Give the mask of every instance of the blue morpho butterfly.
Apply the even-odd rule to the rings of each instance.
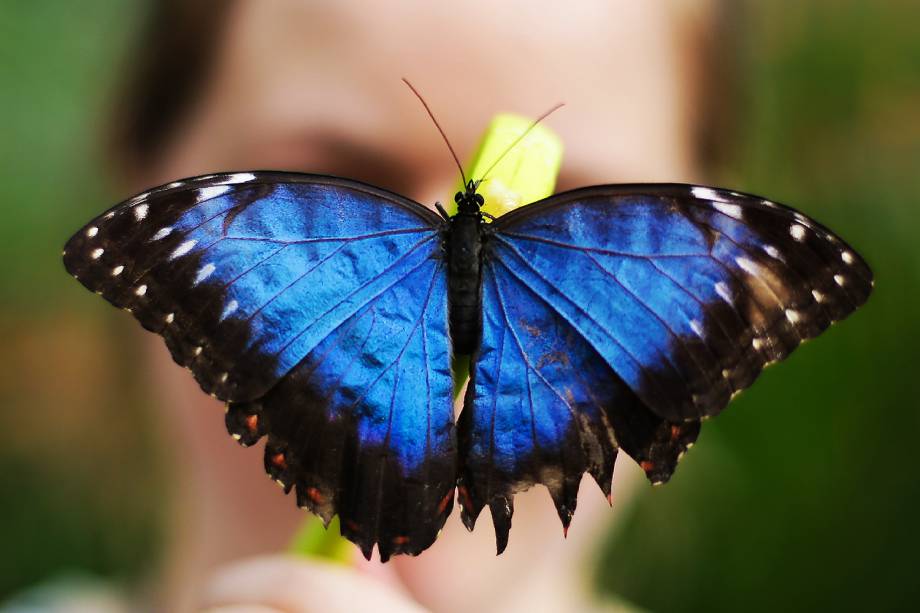
[[[609,499],[614,461],[620,448],[638,462],[652,482],[665,482],[699,433],[701,420],[718,413],[766,367],[855,310],[871,294],[872,273],[860,256],[827,228],[791,209],[756,196],[706,187],[675,184],[602,185],[567,191],[493,219],[483,215],[476,181],[457,194],[458,212],[452,218],[392,192],[344,178],[281,172],[231,172],[176,181],[125,200],[84,227],[65,245],[64,266],[86,287],[133,314],[145,328],[163,336],[175,361],[189,369],[205,391],[227,403],[226,427],[245,446],[266,435],[265,469],[306,508],[328,521],[338,513],[342,532],[369,557],[376,542],[382,561],[397,553],[418,554],[432,544],[452,509],[456,490],[463,522],[470,530],[484,506],[491,508],[499,553],[507,544],[515,493],[539,483],[547,486],[565,528],[571,520],[582,475],[589,472]],[[451,359],[472,352],[471,379],[457,425],[453,424]]]

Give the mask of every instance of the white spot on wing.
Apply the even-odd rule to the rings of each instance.
[[[759,338],[754,338],[752,341],[752,345],[754,349],[759,351],[763,346],[763,340]]]
[[[737,257],[735,261],[740,268],[749,274],[755,276],[759,274],[759,268],[757,264],[751,260],[747,258],[743,257]]]
[[[730,291],[728,287],[725,283],[720,281],[716,283],[714,287],[717,294],[724,300],[730,304],[733,304],[733,299]]]
[[[202,353],[203,349],[201,346],[196,346],[193,352],[194,356],[198,356]]]
[[[160,240],[171,234],[173,228],[168,226],[159,229],[150,239],[152,241]]]
[[[181,181],[177,181],[175,182],[169,183],[166,187],[171,189],[174,188],[180,187],[183,183]]]
[[[769,200],[765,199],[764,199],[760,202],[765,206],[771,208],[777,208],[777,204]]]
[[[196,285],[211,275],[217,267],[212,263],[207,263],[199,269],[193,284]]]
[[[799,322],[801,318],[800,314],[796,310],[792,309],[785,309],[785,315],[787,319],[790,323],[795,324]]]
[[[767,244],[763,246],[763,250],[771,257],[778,260],[782,261],[781,255],[779,251],[775,246]]]
[[[792,224],[790,227],[790,235],[797,241],[802,241],[805,239],[806,233],[805,227],[799,224]]]
[[[841,256],[842,260],[847,264],[852,264],[854,261],[854,257],[852,253],[848,251],[842,251]]]
[[[220,378],[220,382],[222,383],[226,383],[226,380],[227,382],[229,376],[228,372],[223,372]]]
[[[694,319],[690,321],[690,326],[693,331],[701,338],[703,338],[703,329],[701,324],[698,320]]]
[[[843,287],[845,283],[845,277],[841,275],[837,274],[835,274],[833,278],[836,284],[839,286]]]
[[[187,240],[179,245],[170,255],[168,259],[171,260],[182,256],[188,253],[197,244],[197,240]]]
[[[108,220],[112,219],[115,215],[115,211],[111,211],[104,216],[104,219]]]
[[[112,277],[120,275],[123,271],[125,267],[122,265],[118,265],[112,269],[111,273]]]
[[[138,296],[143,296],[146,294],[147,290],[147,285],[142,284],[136,288],[135,293]]]
[[[216,185],[202,188],[198,191],[197,198],[197,203],[200,203],[206,200],[217,197],[228,192],[231,188],[227,185]]]
[[[812,294],[816,302],[821,303],[823,302],[825,297],[824,296],[820,291],[816,290],[812,290]]]
[[[229,176],[226,180],[221,182],[222,184],[226,185],[243,183],[255,180],[256,176],[252,173],[236,173]]]
[[[219,320],[223,320],[237,310],[239,305],[235,299],[228,302],[221,315]]]
[[[86,231],[86,236],[90,238],[95,237],[98,233],[98,228],[95,226],[90,226]]]
[[[723,201],[726,199],[719,195],[716,191],[711,188],[699,186],[696,186],[691,188],[692,195],[702,200],[719,201]]]
[[[728,216],[738,220],[743,220],[743,215],[742,208],[740,205],[717,202],[713,204],[715,209]]]
[[[90,257],[95,260],[100,258],[104,252],[104,249],[100,248],[96,248],[90,253]]]
[[[149,208],[148,204],[142,204],[134,207],[133,211],[136,221],[141,221],[147,216]]]
[[[174,320],[175,318],[174,313],[170,313],[166,315],[165,320],[166,324],[171,324]]]

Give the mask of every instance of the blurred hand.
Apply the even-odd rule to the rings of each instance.
[[[204,592],[203,607],[209,613],[261,613],[276,612],[293,613],[373,611],[381,613],[417,613],[424,610],[387,574],[368,574],[358,569],[287,555],[251,558],[222,568],[209,580]]]

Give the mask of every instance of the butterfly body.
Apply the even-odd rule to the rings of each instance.
[[[470,354],[478,345],[479,319],[481,308],[480,286],[481,282],[482,254],[485,225],[480,208],[483,202],[482,196],[476,193],[476,184],[471,181],[465,186],[465,190],[454,195],[459,211],[448,219],[449,228],[446,238],[445,250],[449,264],[449,296],[450,328],[454,351],[459,354]]]
[[[614,463],[620,449],[637,461],[652,482],[666,481],[698,434],[701,420],[718,413],[764,369],[860,306],[871,293],[872,273],[856,252],[823,226],[794,210],[754,196],[700,186],[669,184],[599,186],[564,192],[487,222],[473,181],[457,195],[458,213],[449,219],[397,194],[348,179],[293,173],[239,171],[177,181],[131,198],[91,221],[66,243],[64,265],[79,281],[163,337],[175,361],[190,369],[204,390],[227,403],[226,428],[245,446],[265,437],[265,468],[287,491],[296,490],[297,503],[327,520],[339,515],[343,533],[369,555],[375,545],[383,560],[396,553],[418,554],[433,543],[458,498],[463,522],[471,529],[483,508],[490,507],[500,552],[508,542],[515,493],[539,483],[547,487],[564,527],[571,521],[582,475],[587,472],[609,497]],[[470,379],[460,419],[454,424],[451,357],[472,353]]]

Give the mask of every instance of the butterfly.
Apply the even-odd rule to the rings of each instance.
[[[696,440],[702,420],[718,413],[767,366],[865,303],[873,285],[871,269],[853,249],[821,224],[785,206],[755,196],[703,186],[672,184],[602,185],[560,193],[493,219],[481,213],[477,182],[470,181],[455,197],[459,211],[451,217],[394,193],[349,179],[284,172],[231,172],[176,181],[135,196],[94,219],[67,242],[64,255],[65,268],[86,287],[133,314],[143,327],[162,336],[175,361],[190,370],[204,391],[227,403],[226,427],[243,446],[265,437],[264,468],[302,506],[328,522],[338,514],[342,532],[369,557],[375,544],[382,561],[397,553],[417,554],[432,545],[456,502],[470,531],[486,505],[492,514],[499,554],[508,542],[515,493],[540,483],[548,489],[565,529],[571,520],[582,475],[588,472],[609,499],[615,458],[620,449],[637,461],[653,483],[668,481],[680,457]],[[471,377],[457,423],[452,409],[452,357],[471,353]]]

